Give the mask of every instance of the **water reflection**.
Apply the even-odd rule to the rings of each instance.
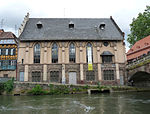
[[[149,105],[150,107],[150,93],[117,93],[113,94],[109,94],[91,95],[92,96],[84,95],[67,95],[47,96],[0,96],[0,114],[51,114],[149,114],[150,110]]]

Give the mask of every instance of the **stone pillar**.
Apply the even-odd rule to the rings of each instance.
[[[65,61],[65,49],[66,48],[62,47],[62,63],[66,62]]]
[[[44,50],[44,59],[43,72],[43,81],[47,81],[47,64],[46,66],[47,60],[47,47],[45,47]]]
[[[27,46],[25,52],[25,63],[24,76],[24,81],[29,81],[28,78],[28,69],[29,71],[28,66],[27,64],[29,64],[29,49],[28,44],[26,44]]]
[[[47,81],[47,65],[44,65],[43,68],[43,81]]]
[[[115,57],[115,61],[116,71],[116,76],[118,83],[120,82],[120,78],[119,69],[118,59],[117,48],[118,47],[114,46]]]
[[[25,68],[24,73],[25,71],[24,76],[24,81],[29,81],[28,78],[28,65],[25,65]]]
[[[79,52],[80,50],[80,80],[83,81],[84,80],[83,69],[83,50],[81,46]]]
[[[83,64],[80,64],[80,80],[83,81],[84,80],[83,71]]]
[[[97,47],[97,57],[98,69],[98,81],[101,81],[102,79],[101,67],[100,58],[100,49],[101,48]]]
[[[62,64],[62,84],[65,84],[66,83],[65,70],[65,64]]]
[[[101,68],[101,64],[98,63],[98,80],[101,81],[102,79],[102,75]]]
[[[26,47],[25,54],[25,64],[29,64],[29,57],[30,59],[29,54],[29,47]]]
[[[117,80],[120,79],[119,72],[119,65],[120,64],[116,63],[116,74]]]
[[[66,83],[65,70],[65,63],[64,65],[65,61],[65,47],[62,47],[62,84],[65,84]]]

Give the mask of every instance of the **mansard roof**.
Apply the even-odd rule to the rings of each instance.
[[[23,31],[19,37],[21,41],[40,41],[45,40],[43,41],[54,40],[96,40],[123,40],[123,33],[112,18],[29,18],[29,19],[26,24]],[[104,29],[100,29],[99,27],[101,23],[105,23],[105,27]],[[70,28],[69,26],[70,22],[74,24],[73,27]],[[38,27],[38,25],[39,21],[42,27]]]

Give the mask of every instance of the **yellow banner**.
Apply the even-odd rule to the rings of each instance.
[[[92,64],[88,64],[88,68],[89,72],[91,70],[93,70],[93,68]]]

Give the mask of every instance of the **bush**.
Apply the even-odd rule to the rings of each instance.
[[[1,95],[3,91],[4,93],[4,83],[0,83],[0,93]]]
[[[89,89],[89,87],[90,86],[86,85],[82,88],[85,89]]]
[[[34,95],[38,95],[47,94],[49,92],[44,91],[41,87],[40,85],[36,85],[33,89],[32,87],[32,91],[31,89],[28,93]]]
[[[12,92],[13,88],[14,88],[13,83],[14,85],[14,78],[10,79],[12,80],[8,80],[5,84],[4,82],[4,90],[8,93]]]

